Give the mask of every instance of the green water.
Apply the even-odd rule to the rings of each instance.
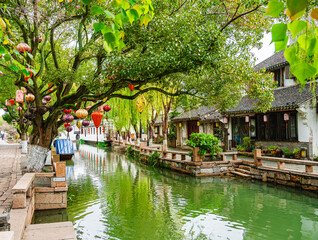
[[[137,163],[128,161],[124,155],[95,148],[91,146],[80,145],[80,153],[76,154],[74,165],[67,166],[69,197],[67,212],[68,220],[74,223],[78,239],[229,239],[233,240],[248,239],[318,239],[318,202],[317,198],[301,191],[257,182],[252,183],[244,180],[223,178],[209,178],[197,179],[168,171],[141,166]]]

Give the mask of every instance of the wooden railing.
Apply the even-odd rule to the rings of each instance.
[[[284,158],[272,157],[266,157],[261,155],[261,150],[259,149],[255,149],[254,152],[254,162],[257,167],[258,165],[258,167],[263,165],[262,160],[277,162],[277,168],[281,170],[285,169],[285,163],[286,163],[305,166],[305,172],[308,173],[313,173],[313,166],[318,166],[318,162],[311,161],[305,160],[297,160]]]

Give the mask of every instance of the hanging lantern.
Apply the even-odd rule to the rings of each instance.
[[[4,75],[3,74],[2,70],[1,72],[0,70],[0,76]]]
[[[131,91],[133,91],[135,86],[133,85],[129,85],[130,92]]]
[[[69,124],[71,123],[64,123],[64,127],[66,128],[71,125]]]
[[[88,120],[83,120],[82,123],[83,126],[86,127],[90,125],[88,124],[90,124]]]
[[[81,121],[78,120],[76,124],[77,127],[80,128],[81,128],[82,124]]]
[[[103,126],[102,131],[104,134],[105,132],[105,126]]]
[[[198,126],[200,126],[200,122],[198,120],[197,125]]]
[[[52,98],[50,98],[52,97],[48,95],[44,97],[44,100],[48,103],[50,103]]]
[[[103,112],[103,106],[99,106],[97,111],[102,112]]]
[[[183,127],[182,126],[182,123],[179,123],[179,128]]]
[[[67,132],[71,132],[73,129],[71,126],[67,126],[66,129]]]
[[[83,109],[78,109],[80,110],[77,110],[75,115],[77,116],[75,117],[81,118],[79,119],[85,118],[89,115],[88,114],[87,110]]]
[[[15,100],[13,99],[8,100],[10,101],[11,106],[14,105]]]
[[[5,105],[7,106],[11,106],[11,104],[9,100],[7,98],[5,101]]]
[[[31,52],[31,49],[29,45],[25,43],[21,43],[17,45],[17,49],[20,53],[27,52]]]
[[[86,107],[86,110],[88,110],[93,106],[90,105]]]
[[[98,128],[100,126],[103,116],[104,115],[100,112],[96,111],[94,111],[91,115],[93,121],[96,128]]]
[[[223,118],[223,123],[226,124],[228,124],[228,118],[226,117]]]
[[[109,105],[105,105],[103,108],[104,111],[107,112],[111,110],[111,107]]]
[[[42,104],[45,106],[47,103],[45,100],[42,100]]]
[[[18,106],[17,109],[17,111],[21,111],[22,109],[22,107]]]
[[[250,117],[249,116],[245,116],[245,122],[248,123],[250,122]]]
[[[284,113],[284,120],[285,122],[289,121],[289,113]]]
[[[33,72],[30,68],[26,68],[26,70],[27,70],[31,73],[27,76],[23,73],[25,80],[26,81],[28,82],[28,78],[29,79],[32,77],[33,73]]]
[[[146,100],[142,94],[138,96],[135,103],[136,106],[138,111],[140,112],[138,113],[142,113],[144,110],[146,106]]]
[[[63,116],[62,120],[65,122],[71,122],[75,119],[74,118],[72,115],[68,114],[67,114]]]
[[[23,87],[21,87],[21,89],[25,95],[27,93],[27,89]]]
[[[6,111],[7,109],[8,108],[4,108],[2,109]]]
[[[263,120],[266,124],[268,121],[268,115],[264,115],[263,118]]]
[[[25,99],[28,101],[32,101],[30,102],[34,101],[35,97],[33,94],[27,94],[25,97]]]
[[[62,111],[66,114],[69,112],[67,111],[69,110],[65,109]]]

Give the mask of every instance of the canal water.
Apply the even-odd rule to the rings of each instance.
[[[69,162],[67,167],[68,197],[68,208],[64,211],[40,211],[35,214],[34,222],[38,223],[54,221],[72,221],[74,225],[78,239],[88,240],[95,239],[206,239],[228,239],[232,240],[251,239],[268,239],[272,240],[285,239],[318,239],[318,199],[306,192],[259,182],[250,182],[242,179],[230,178],[204,178],[198,179],[161,169],[144,166],[129,160],[122,154],[86,145],[80,145],[73,162]]]

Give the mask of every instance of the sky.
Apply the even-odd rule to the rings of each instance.
[[[273,44],[269,44],[271,43],[271,34],[269,33],[270,34],[265,34],[263,39],[262,40],[262,44],[263,42],[262,48],[259,50],[255,48],[251,50],[255,55],[258,60],[256,61],[256,65],[257,64],[261,62],[269,57],[274,54],[275,49],[274,42]]]

